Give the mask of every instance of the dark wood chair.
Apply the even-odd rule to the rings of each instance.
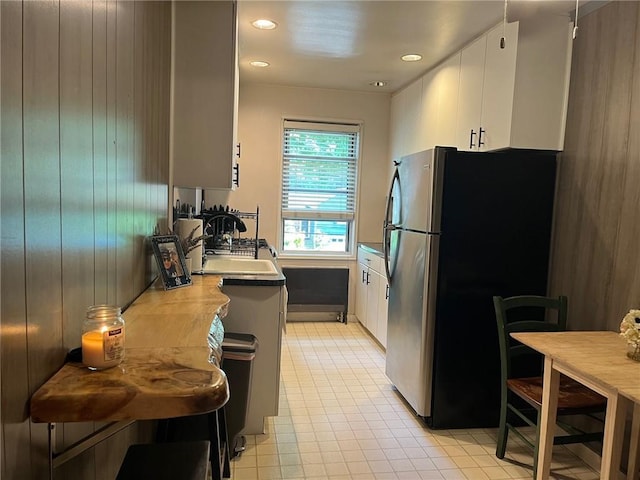
[[[566,329],[567,313],[567,297],[517,296],[506,298],[493,296],[499,337],[501,372],[501,402],[499,427],[497,439],[496,456],[501,459],[505,456],[508,435],[511,430],[534,450],[533,468],[534,478],[536,473],[539,439],[539,420],[542,403],[542,375],[543,359],[540,354],[511,338],[510,334],[514,332],[523,332],[562,331]],[[584,432],[571,425],[562,422],[561,417],[571,415],[592,415],[606,410],[606,398],[564,375],[561,375],[557,415],[559,424],[569,434],[556,436],[553,445],[602,441],[603,431],[591,432]],[[535,442],[531,442],[517,427],[528,425],[536,428]]]

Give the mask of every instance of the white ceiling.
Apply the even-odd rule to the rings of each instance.
[[[394,92],[413,80],[486,30],[502,21],[504,9],[504,0],[452,0],[446,1],[424,0],[405,1],[395,0],[386,1],[372,0],[347,1],[331,0],[238,0],[240,81],[353,90]],[[569,15],[575,8],[575,0],[508,0],[508,19],[512,21],[539,14]],[[268,18],[279,24],[275,30],[256,30],[250,23],[259,18]],[[409,53],[420,53],[423,57],[422,61],[410,63],[401,61],[400,56]],[[271,63],[268,68],[258,68],[248,65],[252,60],[261,60]],[[374,87],[369,83],[380,80],[388,83],[384,88]]]

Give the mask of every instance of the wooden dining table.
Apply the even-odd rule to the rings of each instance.
[[[565,374],[607,398],[600,475],[601,479],[611,480],[618,478],[624,439],[625,423],[629,412],[633,411],[627,479],[636,479],[638,472],[638,453],[640,430],[640,363],[626,357],[627,343],[616,331],[568,331],[564,332],[541,332],[511,333],[513,338],[544,355],[543,397],[540,423],[537,480],[549,479],[557,406],[560,374]]]

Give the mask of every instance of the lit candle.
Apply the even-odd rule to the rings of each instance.
[[[83,363],[90,368],[95,369],[102,369],[114,366],[120,363],[121,359],[119,358],[110,358],[110,356],[105,354],[105,345],[104,336],[106,332],[100,331],[90,331],[82,334],[82,353]]]
[[[82,347],[83,363],[91,369],[95,370],[108,368],[120,364],[124,358],[125,324],[120,307],[111,305],[96,305],[88,307],[82,329]]]

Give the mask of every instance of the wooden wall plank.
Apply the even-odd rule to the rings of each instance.
[[[148,5],[137,1],[134,5],[134,22],[133,49],[134,113],[137,123],[132,145],[135,160],[133,174],[133,259],[144,268],[134,268],[133,282],[135,290],[142,290],[145,285],[145,237],[139,233],[148,231],[147,202],[148,183],[145,177],[147,168],[146,145],[148,122],[146,107],[151,94],[145,87],[146,79],[147,45],[146,38],[148,34]]]
[[[95,304],[94,288],[95,270],[93,129],[92,120],[93,93],[92,4],[83,0],[66,0],[60,3],[59,64],[60,90],[60,158],[61,192],[62,280],[63,333],[64,346],[68,350],[79,346],[83,319],[88,306]],[[94,473],[93,451],[88,451],[79,460],[63,465],[57,474],[64,478],[90,478]],[[66,448],[92,432],[94,428],[92,422],[60,425],[61,440],[58,448]]]
[[[169,156],[170,122],[161,120],[170,118],[170,95],[164,95],[158,94],[160,109],[157,117],[159,120],[156,135],[158,150],[158,164],[154,167],[156,191],[155,212],[160,231],[164,231],[168,228],[169,208],[169,179],[170,173],[169,166]],[[170,91],[171,51],[171,9],[163,5],[162,10],[158,43],[161,52],[159,56],[160,62],[157,75],[159,92]]]
[[[93,206],[96,213],[94,217],[95,285],[95,303],[109,304],[108,289],[108,209],[107,144],[107,113],[108,109],[107,100],[107,0],[93,0],[92,5],[92,105],[94,192]]]
[[[135,3],[124,0],[118,0],[116,4],[117,17],[116,28],[116,131],[116,162],[117,168],[116,187],[116,239],[117,243],[116,274],[116,303],[123,307],[134,298],[134,264],[134,167],[134,50],[134,15]]]
[[[621,187],[625,174],[630,98],[631,94],[630,87],[633,57],[633,49],[629,48],[634,34],[635,15],[629,17],[623,13],[628,11],[628,7],[618,3],[602,12],[603,33],[609,40],[602,43],[607,60],[600,68],[608,72],[608,80],[606,89],[603,93],[606,107],[602,116],[602,140],[599,152],[594,145],[591,169],[597,176],[590,198],[591,202],[594,235],[598,242],[592,243],[598,247],[593,249],[585,294],[599,299],[589,311],[593,317],[606,319],[611,309],[611,297],[614,292],[610,287],[614,274],[615,245],[621,219],[619,215],[624,192]]]
[[[621,219],[617,236],[616,253],[614,265],[614,275],[611,282],[614,287],[611,297],[611,314],[614,319],[620,319],[631,308],[637,308],[640,304],[638,296],[640,289],[640,255],[638,255],[638,238],[640,238],[640,222],[636,221],[640,207],[640,190],[637,183],[640,178],[640,117],[640,4],[635,2],[625,5],[622,13],[627,21],[634,20],[636,24],[628,29],[630,33],[635,32],[627,40],[634,51],[630,63],[632,72],[629,89],[630,93],[630,100],[621,112],[629,111],[629,118],[626,130],[627,134],[626,150],[620,154],[626,161],[625,165],[626,173],[621,183],[623,194],[623,201],[619,214]],[[610,320],[610,324],[614,324],[614,320]]]
[[[61,236],[60,192],[58,48],[59,10],[57,1],[24,2],[23,104],[24,108],[24,140],[25,228],[28,368],[29,386],[31,394],[57,370],[64,360],[65,353],[62,336],[62,280],[61,267],[62,259]],[[47,470],[47,460],[38,454],[46,444],[46,425],[31,424],[32,463],[33,476],[42,478]]]
[[[575,184],[579,198],[577,204],[581,215],[573,230],[567,233],[574,238],[573,257],[576,263],[583,266],[583,274],[578,276],[572,275],[570,280],[577,291],[586,291],[590,281],[589,274],[591,270],[593,255],[602,248],[596,230],[598,226],[594,221],[594,197],[599,188],[600,174],[587,166],[597,159],[602,145],[604,114],[606,107],[606,98],[598,93],[606,90],[609,78],[608,71],[600,71],[599,65],[604,65],[608,62],[606,43],[594,42],[597,32],[603,29],[607,31],[607,26],[596,20],[590,23],[586,18],[581,23],[580,39],[588,43],[587,56],[584,60],[585,66],[590,69],[591,84],[585,87],[583,99],[587,101],[589,114],[582,125],[581,135],[577,139],[576,159],[567,159],[574,162],[578,159],[583,159],[576,166],[579,173]],[[569,297],[572,304],[572,310],[578,318],[583,318],[582,301],[575,294]]]
[[[69,349],[80,345],[81,328],[87,307],[94,304],[94,289],[93,284],[95,275],[94,246],[94,181],[92,109],[93,100],[92,47],[92,12],[91,3],[81,0],[66,0],[60,3],[60,141],[62,270],[64,333],[64,345]]]
[[[2,466],[0,478],[14,478],[14,472],[22,471],[27,479],[31,477],[30,437],[27,404],[25,400],[29,397],[27,350],[27,341],[24,238],[24,210],[22,127],[22,36],[22,5],[17,2],[0,2],[0,76],[0,103],[2,107],[0,111],[0,154],[2,158],[0,165],[0,227],[2,248],[0,252],[1,270],[1,331],[0,338],[2,381],[1,397],[2,413]]]
[[[118,171],[117,154],[118,148],[117,139],[117,65],[116,61],[117,55],[117,4],[116,0],[106,0],[106,82],[106,116],[107,138],[107,194],[105,210],[101,210],[105,213],[107,224],[107,280],[107,304],[118,304],[117,275],[117,249],[118,245],[117,228],[117,191]]]
[[[558,192],[556,203],[556,220],[554,228],[554,237],[564,239],[560,242],[556,242],[552,251],[552,278],[563,287],[568,284],[577,285],[586,280],[582,278],[574,278],[572,267],[584,256],[584,242],[580,241],[581,235],[580,227],[588,214],[583,208],[585,195],[584,188],[588,174],[585,164],[574,160],[587,156],[591,147],[586,140],[587,136],[572,135],[571,132],[586,132],[590,129],[592,116],[603,108],[601,102],[597,101],[596,89],[600,87],[597,74],[598,66],[585,52],[595,52],[598,44],[597,37],[594,33],[587,35],[583,31],[593,32],[599,26],[594,17],[586,17],[580,21],[580,40],[574,42],[570,91],[568,110],[567,131],[565,141],[565,150],[559,163]],[[582,78],[593,78],[594,82],[581,82]]]
[[[574,47],[565,150],[561,159],[555,223],[550,290],[552,294],[563,293],[569,295],[569,327],[575,329],[600,329],[617,330],[622,316],[628,309],[638,307],[638,297],[640,255],[637,251],[637,215],[639,200],[636,186],[640,177],[640,169],[637,165],[640,152],[633,133],[633,100],[638,96],[637,61],[640,38],[638,28],[638,4],[634,2],[612,2],[580,19],[580,29]]]

